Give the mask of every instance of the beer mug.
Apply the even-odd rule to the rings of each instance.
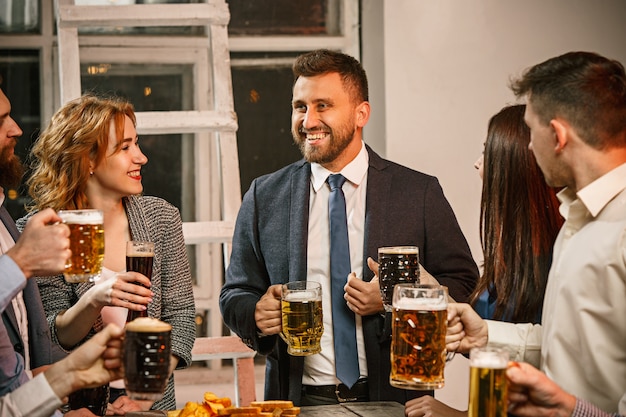
[[[504,349],[488,347],[471,348],[469,361],[470,369],[469,404],[468,417],[507,417],[507,385],[506,370],[509,358],[508,352]]]
[[[72,254],[66,263],[65,267],[64,276],[67,282],[74,283],[94,281],[100,276],[102,268],[102,263],[104,256],[104,239],[103,216],[102,211],[93,209],[85,209],[81,210],[60,210],[58,214],[63,223],[67,224],[70,230],[70,247]]]
[[[152,275],[154,255],[154,243],[145,241],[128,241],[126,248],[126,270],[131,271],[138,272],[144,275],[149,279],[151,279]],[[148,315],[147,310],[139,311],[129,310],[128,312],[127,321],[131,321],[138,317],[147,317]]]
[[[388,312],[392,311],[392,303],[393,291],[396,284],[403,283],[419,283],[419,276],[420,272],[419,261],[419,248],[415,246],[397,246],[393,247],[382,247],[378,249],[379,277],[380,290],[384,308]]]
[[[394,289],[393,299],[392,324],[391,363],[390,384],[398,388],[418,390],[429,390],[444,387],[444,371],[446,360],[446,347],[448,287],[437,285],[397,284]]]
[[[106,414],[110,396],[110,390],[108,383],[99,387],[81,389],[72,393],[68,397],[68,402],[69,410],[78,410],[82,408],[86,408],[97,416],[104,417]]]
[[[321,289],[321,283],[310,281],[294,281],[282,285],[281,296],[281,311],[282,327],[280,336],[288,344],[288,353],[295,356],[305,356],[321,352],[321,339],[323,332],[323,323]]]
[[[124,380],[126,392],[131,399],[138,400],[148,400],[155,401],[161,399],[169,378],[169,372],[171,349],[171,325],[157,319],[148,317],[140,317],[126,324],[126,329],[123,348],[123,361],[125,372]]]

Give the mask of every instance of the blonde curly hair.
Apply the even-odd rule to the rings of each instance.
[[[90,173],[90,162],[95,168],[105,159],[108,146],[110,129],[113,121],[117,142],[113,155],[119,151],[124,132],[125,116],[129,117],[136,127],[136,119],[133,106],[128,101],[118,98],[102,98],[87,94],[66,104],[54,114],[48,126],[42,133],[32,149],[30,167],[32,175],[27,182],[33,202],[29,210],[41,210],[49,207],[56,210],[90,208],[85,192]]]

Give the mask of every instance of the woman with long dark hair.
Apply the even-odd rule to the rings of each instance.
[[[530,132],[524,121],[525,104],[506,107],[490,119],[483,156],[475,163],[483,180],[480,219],[480,234],[484,257],[483,273],[470,300],[477,312],[484,318],[513,322],[540,323],[544,292],[552,258],[552,247],[563,221],[558,210],[559,204],[553,189],[547,185],[532,153],[528,148]]]

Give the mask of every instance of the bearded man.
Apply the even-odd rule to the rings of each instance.
[[[442,284],[448,286],[450,294],[455,300],[466,300],[474,288],[478,273],[465,238],[436,178],[382,159],[363,142],[363,129],[370,116],[367,79],[361,64],[351,56],[327,50],[316,50],[299,56],[293,66],[292,134],[305,159],[254,180],[244,197],[235,228],[231,257],[220,299],[220,306],[226,324],[257,352],[266,356],[265,399],[288,399],[299,405],[332,404],[348,401],[396,401],[404,404],[406,400],[429,392],[396,389],[389,384],[390,360],[390,313],[384,313],[378,281],[368,267],[368,258],[376,258],[378,247],[407,245],[418,246],[421,264]],[[286,345],[278,336],[281,330],[280,303],[281,283],[306,280],[321,282],[324,329],[321,353],[304,357],[288,355]],[[327,181],[332,174],[342,174],[347,224],[347,240],[343,248],[349,263],[347,273],[331,277],[331,237],[329,199],[331,191]],[[335,348],[337,312],[344,309],[352,323],[352,339],[343,346],[354,345],[354,352],[344,352],[349,348]],[[331,302],[331,281],[342,293]],[[343,373],[344,365],[350,365],[347,378]],[[336,357],[347,353],[347,361]]]
[[[28,278],[35,276],[45,276],[61,273],[71,253],[69,249],[69,230],[52,209],[44,210],[30,220],[21,236],[6,208],[2,205],[0,211],[0,311],[3,317],[0,326],[0,378],[0,396],[12,391],[19,387],[50,364],[64,357],[65,353],[56,345],[51,344],[50,334],[36,282]],[[18,185],[24,171],[20,160],[13,152],[22,131],[11,116],[11,104],[0,88],[0,187],[11,187]],[[0,188],[0,205],[5,201],[4,190]]]

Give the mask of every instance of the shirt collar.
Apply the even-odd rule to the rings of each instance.
[[[603,208],[618,194],[626,188],[626,162],[610,171],[586,186],[574,194],[570,189],[566,188],[558,193],[559,200],[565,205],[569,206],[578,198],[587,209],[592,216],[596,217]]]
[[[340,172],[345,178],[356,186],[360,185],[364,178],[367,172],[369,164],[369,159],[366,147],[362,141],[361,144],[361,149],[358,155],[347,165],[343,168]],[[311,181],[315,192],[317,192],[325,183],[329,175],[333,174],[333,173],[317,163],[311,163]]]

